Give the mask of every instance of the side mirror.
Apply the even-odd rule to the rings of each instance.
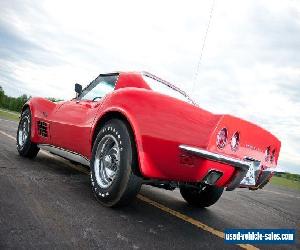
[[[78,97],[82,92],[82,85],[81,85],[77,83],[76,82],[75,87],[76,97]]]

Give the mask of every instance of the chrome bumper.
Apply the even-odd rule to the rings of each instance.
[[[247,161],[240,160],[222,155],[220,154],[213,153],[209,151],[190,146],[184,145],[180,145],[179,148],[184,151],[188,152],[188,153],[196,155],[202,158],[217,162],[222,163],[229,165],[230,165],[236,168],[235,175],[232,179],[230,183],[228,185],[226,189],[227,191],[231,191],[240,186],[241,181],[243,180],[252,164],[251,162]]]

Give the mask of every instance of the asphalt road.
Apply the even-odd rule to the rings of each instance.
[[[167,191],[145,186],[136,200],[131,206],[120,209],[111,209],[103,207],[95,201],[90,189],[88,169],[73,165],[67,161],[41,151],[35,160],[23,159],[18,155],[14,138],[16,133],[17,123],[0,119],[0,249],[133,249],[250,249],[254,247],[262,249],[300,249],[299,239],[300,203],[300,192],[268,185],[264,190],[252,191],[241,189],[231,192],[225,192],[219,201],[212,207],[205,209],[198,209],[188,206],[181,197],[178,191]],[[240,245],[230,245],[224,243],[222,232],[227,228],[297,228],[297,243],[293,245]]]

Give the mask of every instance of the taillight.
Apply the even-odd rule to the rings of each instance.
[[[238,147],[239,147],[239,143],[240,137],[239,132],[235,132],[231,139],[230,146],[231,144],[231,148],[233,151],[237,151]]]
[[[266,151],[265,149],[265,160],[267,163],[270,159],[270,147],[267,147]]]
[[[217,138],[216,143],[218,148],[223,149],[226,145],[227,141],[227,137],[228,133],[226,128],[222,128],[217,135]]]

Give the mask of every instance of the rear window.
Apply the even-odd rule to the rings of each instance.
[[[183,91],[176,87],[160,79],[155,77],[156,76],[143,75],[143,77],[146,82],[150,87],[152,90],[162,94],[170,96],[175,98],[189,103],[194,104],[194,103],[190,97]]]

